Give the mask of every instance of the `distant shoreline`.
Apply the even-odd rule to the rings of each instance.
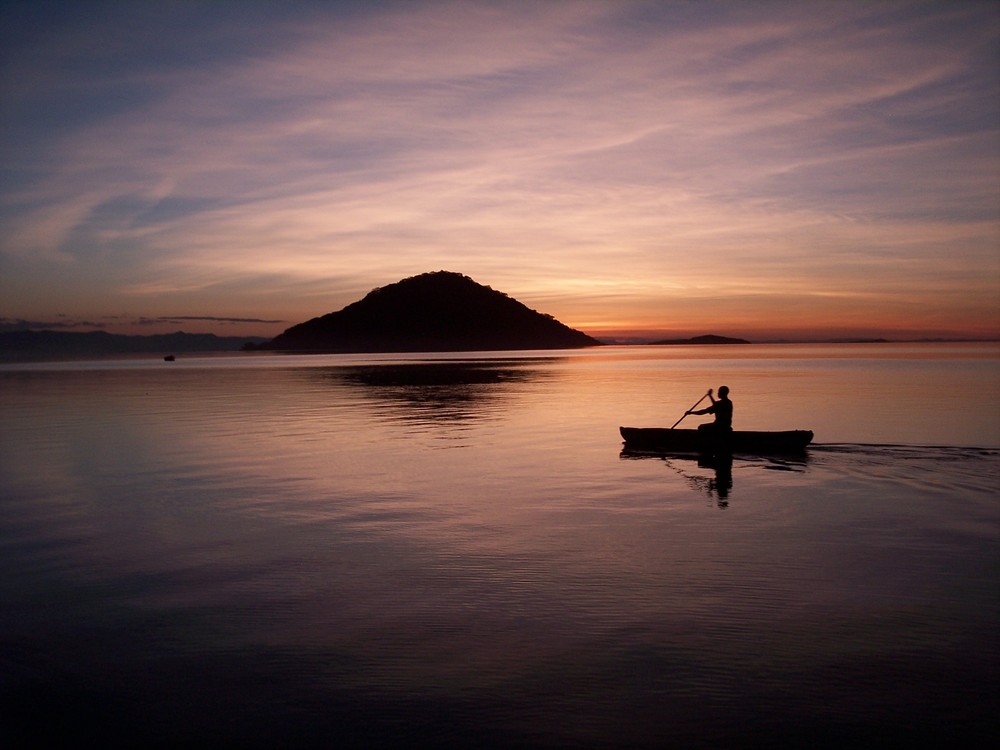
[[[138,358],[150,357],[161,358],[165,355],[265,354],[272,353],[254,345],[269,340],[264,337],[220,337],[213,334],[183,334],[123,335],[104,332],[0,331],[0,363],[6,364],[85,361],[119,357]],[[658,340],[610,338],[597,340],[607,346],[703,346],[832,345],[979,344],[1000,343],[1000,339],[974,339],[940,338],[910,339],[857,338],[795,340],[790,339],[753,341],[717,336],[698,336],[685,339],[662,339]],[[373,350],[369,352],[349,352],[353,354],[411,354],[403,350],[391,352]],[[305,350],[296,354],[337,353],[341,352],[320,352]],[[452,354],[462,351],[495,351],[472,349],[447,351]]]
[[[178,332],[169,334],[135,335],[113,334],[103,331],[75,332],[43,330],[0,331],[0,362],[30,362],[100,358],[110,356],[122,356],[198,354],[239,351],[247,344],[267,340],[257,337],[222,337],[211,334]]]
[[[906,339],[867,338],[799,339],[775,339],[745,340],[735,339],[727,341],[698,341],[699,337],[684,339],[653,340],[646,337],[598,337],[598,340],[607,345],[636,346],[658,346],[681,345],[704,346],[727,345],[790,345],[813,344],[908,344],[935,343],[1000,343],[1000,338],[928,338]]]

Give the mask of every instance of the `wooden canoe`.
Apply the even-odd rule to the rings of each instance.
[[[619,427],[620,433],[625,442],[625,450],[650,452],[715,454],[740,453],[761,455],[802,453],[812,440],[814,432],[805,430],[779,431],[732,431],[720,440],[713,440],[710,432],[693,429]]]

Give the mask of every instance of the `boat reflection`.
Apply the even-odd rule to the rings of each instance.
[[[621,459],[658,459],[663,461],[669,468],[682,477],[691,488],[715,501],[720,509],[728,508],[733,489],[733,468],[734,458],[732,454],[709,455],[653,453],[623,449],[620,455]],[[781,457],[738,457],[742,466],[750,468],[757,467],[770,470],[780,471],[799,472],[804,470],[808,461],[807,455],[793,458]],[[700,470],[708,471],[694,471],[694,465]]]

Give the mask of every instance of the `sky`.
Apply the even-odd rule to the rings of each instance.
[[[0,1],[0,330],[27,327],[131,333],[192,332],[272,336],[294,324],[341,308],[376,288],[426,271],[457,271],[589,334],[603,337],[729,335],[755,340],[856,337],[1000,337],[1000,2],[783,2],[580,0],[464,2],[197,2]]]

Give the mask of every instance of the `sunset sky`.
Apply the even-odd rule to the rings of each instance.
[[[642,2],[591,0],[516,2],[32,2],[0,2],[0,330],[26,326],[138,333],[177,331],[273,335],[295,323],[341,308],[375,288],[428,270],[458,271],[593,335],[737,335],[755,339],[860,336],[1000,337],[1000,2]]]

